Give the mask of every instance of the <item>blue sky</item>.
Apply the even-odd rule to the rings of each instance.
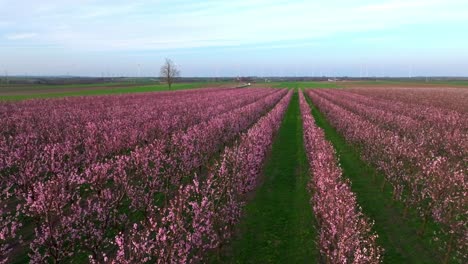
[[[295,76],[309,75],[390,76],[427,75],[468,76],[468,0],[333,0],[321,1],[245,0],[234,1],[142,0],[125,1],[120,0],[0,0],[0,71],[13,75],[61,75],[66,74],[96,76],[157,76],[158,69],[165,57],[171,58],[180,66],[183,76],[224,76],[251,75],[270,76],[274,75]]]

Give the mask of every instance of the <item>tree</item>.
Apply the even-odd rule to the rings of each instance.
[[[160,75],[167,83],[170,90],[174,80],[174,79],[180,75],[180,72],[174,62],[170,59],[166,58],[164,63],[160,70]]]

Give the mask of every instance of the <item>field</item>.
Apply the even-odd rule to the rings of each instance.
[[[167,84],[128,83],[120,82],[109,82],[107,83],[83,84],[49,85],[51,84],[39,85],[12,85],[0,84],[0,101],[13,101],[37,98],[67,97],[74,96],[103,95],[110,94],[115,94],[136,93],[162,91],[168,90]],[[177,83],[171,88],[175,90],[195,89],[198,88],[218,86],[235,86],[235,84],[222,82],[194,82],[190,83]]]
[[[386,82],[283,82],[259,84],[245,88],[233,88],[232,84],[202,83],[176,84],[173,91],[164,91],[166,86],[112,83],[51,86],[0,87],[0,179],[0,263],[468,263],[467,182],[468,148],[468,90],[465,83]]]

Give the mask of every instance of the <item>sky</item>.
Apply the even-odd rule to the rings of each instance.
[[[69,75],[92,76],[157,76],[164,58],[171,58],[180,68],[182,76],[218,77],[223,76],[368,76],[468,76],[468,0],[329,0],[325,1],[265,0],[201,0],[197,1],[177,0],[0,0],[0,75]]]

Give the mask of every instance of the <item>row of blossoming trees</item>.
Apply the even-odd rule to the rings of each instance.
[[[119,263],[140,263],[154,260],[161,263],[189,263],[202,261],[204,254],[207,250],[218,248],[220,244],[230,238],[233,232],[233,226],[239,219],[243,203],[243,196],[254,188],[266,154],[272,144],[274,134],[278,129],[291,97],[292,90],[267,114],[263,117],[245,133],[231,146],[225,148],[219,160],[211,167],[205,175],[195,173],[192,180],[186,184],[180,185],[167,207],[155,211],[148,220],[134,225],[132,231],[126,234],[121,233],[117,236],[116,241],[119,248],[115,260]]]
[[[32,263],[65,262],[84,257],[93,262],[179,262],[199,261],[207,249],[216,247],[229,237],[231,226],[237,221],[242,205],[242,195],[253,188],[256,176],[291,96],[286,90],[264,89],[208,89],[204,90],[151,94],[51,100],[39,100],[1,104],[0,153],[1,198],[0,203],[0,264],[27,253]]]
[[[300,108],[303,122],[305,147],[309,162],[311,177],[308,187],[312,195],[311,202],[317,221],[319,235],[317,244],[324,259],[324,263],[381,263],[383,250],[376,244],[377,235],[372,232],[372,223],[363,214],[357,203],[355,194],[351,190],[349,180],[342,178],[342,171],[336,158],[336,154],[332,145],[326,140],[324,131],[316,125],[311,114],[310,108],[301,90],[300,91]]]
[[[200,90],[134,95],[0,103],[0,263],[6,263],[17,257],[27,255],[32,263],[65,262],[85,259],[93,263],[202,263],[207,252],[218,249],[232,237],[234,225],[239,221],[246,194],[254,189],[265,158],[291,98],[293,91],[268,89],[204,89]],[[426,223],[429,218],[441,223],[447,236],[446,255],[466,259],[467,240],[466,217],[467,192],[466,179],[468,119],[461,103],[450,109],[431,106],[427,96],[421,96],[421,104],[400,100],[392,94],[362,90],[351,92],[328,90],[310,90],[306,93],[341,133],[361,150],[363,158],[385,173],[387,181],[393,186],[395,199],[404,201],[407,207],[416,207]],[[319,233],[317,241],[324,263],[381,263],[383,250],[376,243],[376,234],[372,232],[372,221],[363,215],[350,188],[350,182],[344,179],[332,145],[325,140],[324,132],[315,125],[304,95],[300,92],[300,105],[304,129],[304,138],[311,171],[310,190],[312,208],[317,218]]]
[[[425,231],[427,221],[431,219],[439,223],[443,232],[435,235],[435,240],[443,241],[444,263],[453,260],[466,263],[468,250],[468,226],[467,222],[468,190],[467,178],[468,150],[468,119],[466,108],[461,102],[466,99],[467,92],[461,89],[444,92],[440,89],[422,90],[416,88],[396,91],[381,89],[357,89],[353,91],[339,90],[307,90],[307,94],[315,105],[324,113],[330,123],[343,134],[347,141],[355,145],[360,149],[362,157],[385,175],[385,181],[391,184],[395,200],[404,201],[406,214],[408,208],[415,208],[423,220],[421,232]],[[445,108],[440,104],[438,94],[444,100],[451,96],[451,100],[455,103]]]

